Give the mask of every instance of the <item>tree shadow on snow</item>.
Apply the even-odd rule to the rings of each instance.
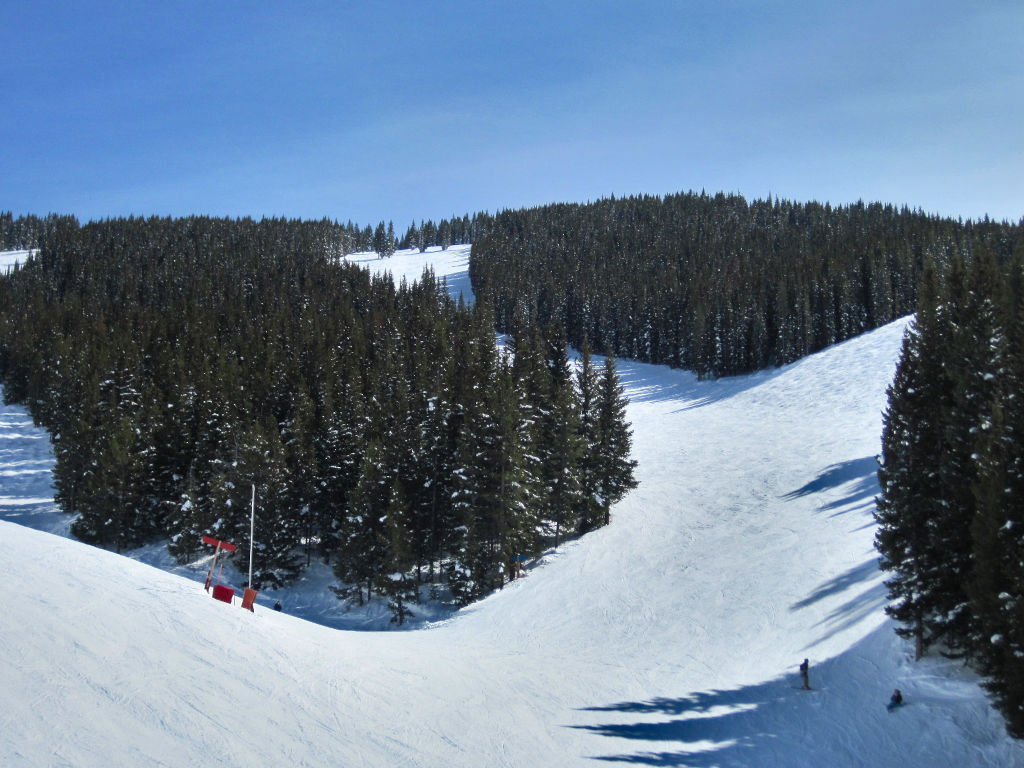
[[[584,708],[581,712],[594,713],[597,723],[570,727],[616,741],[597,742],[612,746],[610,753],[589,755],[591,760],[652,766],[685,766],[691,768],[749,768],[753,766],[838,766],[907,764],[907,747],[915,743],[883,729],[893,723],[883,706],[892,690],[890,683],[893,667],[878,660],[893,652],[892,626],[882,625],[872,630],[836,657],[812,661],[810,678],[814,691],[801,692],[796,666],[771,680],[730,690],[696,691],[679,697],[624,702]],[[847,722],[852,713],[857,713],[857,725]]]
[[[821,600],[849,589],[879,574],[878,558],[872,558],[821,584],[806,598],[792,605],[790,610],[794,612],[810,606]]]
[[[817,477],[800,488],[784,495],[783,499],[792,500],[833,488],[855,481],[857,484],[850,495],[843,499],[829,504],[826,508],[836,508],[861,499],[868,495],[874,496],[878,489],[877,472],[878,467],[876,457],[868,456],[843,462],[830,466]]]
[[[443,280],[446,285],[449,296],[457,302],[461,296],[465,302],[470,304],[474,303],[475,297],[472,287],[467,266],[465,271],[456,272],[443,276]]]
[[[880,614],[888,602],[886,589],[884,583],[878,582],[845,602],[838,606],[816,625],[824,630],[822,635],[806,647],[812,647],[821,643],[841,632],[854,626],[864,619]]]
[[[807,693],[797,690],[798,678],[780,677],[765,683],[732,690],[716,690],[693,693],[677,699],[660,698],[642,702],[626,702],[604,706],[587,707],[584,711],[677,718],[658,722],[610,723],[569,726],[605,737],[650,742],[672,742],[691,746],[687,750],[642,752],[591,756],[594,760],[656,766],[688,766],[692,768],[709,768],[713,766],[771,764],[760,761],[770,755],[781,754],[800,745],[783,743],[788,739],[787,730],[773,725],[801,715],[801,707],[814,706],[815,691]]]
[[[667,366],[642,363],[624,358],[616,360],[617,372],[631,402],[681,401],[680,411],[693,410],[729,399],[781,375],[785,369],[771,369],[734,377],[700,380],[694,372],[686,369],[675,369]],[[594,355],[595,364],[603,366],[604,356]]]
[[[618,359],[620,380],[626,387],[629,400],[638,402],[670,400],[683,400],[681,411],[696,409],[722,401],[764,385],[802,366],[815,365],[814,360],[820,355],[847,345],[859,343],[859,337],[855,337],[780,367],[762,369],[751,373],[699,380],[695,372],[684,369],[673,369],[665,365],[646,364],[631,361],[624,357]]]
[[[823,628],[824,633],[806,647],[812,647],[853,626],[865,619],[882,611],[887,602],[886,588],[881,581],[876,580],[880,572],[877,558],[870,558],[863,563],[821,584],[806,598],[792,605],[789,609],[794,612],[807,608],[821,601],[859,587],[867,582],[875,581],[865,589],[861,589],[844,602],[833,609],[821,620],[815,626]]]
[[[842,486],[850,486],[845,496],[819,506],[820,511],[832,511],[832,518],[857,511],[866,511],[873,508],[876,498],[880,492],[877,476],[878,461],[875,456],[868,456],[831,465],[814,479],[803,486],[782,496],[787,501],[798,499]]]

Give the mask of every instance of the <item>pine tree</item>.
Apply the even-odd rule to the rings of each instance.
[[[78,538],[89,543],[114,548],[117,552],[137,546],[144,540],[138,529],[138,520],[143,500],[136,494],[144,458],[131,421],[127,416],[120,416],[115,421],[107,423],[93,454],[91,465],[84,473],[84,481],[77,502],[80,515],[72,524],[72,533]]]
[[[314,441],[317,433],[317,420],[313,400],[301,385],[295,385],[289,417],[282,426],[282,437],[287,475],[287,480],[282,501],[286,507],[296,513],[300,522],[301,536],[308,566],[311,561],[313,552],[319,545],[319,521],[317,512],[322,506],[320,495],[323,489],[319,459]]]
[[[406,233],[400,244],[400,248],[408,249],[417,247],[419,239],[419,231],[414,220],[407,229]]]
[[[148,523],[148,512],[151,501],[145,497],[144,471],[152,455],[153,447],[148,434],[144,435],[135,417],[144,407],[137,378],[127,367],[127,362],[107,362],[108,375],[99,385],[100,398],[94,417],[91,445],[78,447],[91,457],[86,463],[77,492],[77,503],[80,515],[72,526],[73,535],[87,542],[113,548],[118,552],[137,546],[147,540],[154,530]],[[118,347],[124,349],[126,345],[122,339]]]
[[[532,447],[532,453],[539,458],[541,517],[549,529],[553,528],[554,545],[558,547],[567,532],[575,531],[578,527],[577,513],[582,503],[582,493],[579,475],[579,465],[583,452],[579,426],[580,408],[569,368],[565,338],[560,323],[549,324],[544,337],[544,370],[539,438]]]
[[[1020,535],[1024,522],[1024,416],[1019,384],[1024,380],[1024,316],[1020,302],[1020,263],[1012,264],[1001,315],[1008,330],[1006,372],[1000,394],[992,409],[991,422],[982,425],[976,447],[977,476],[973,488],[977,513],[971,527],[973,572],[968,588],[977,634],[973,647],[975,659],[995,704],[1005,718],[1008,732],[1016,738],[1024,738],[1024,547]]]
[[[379,258],[383,258],[388,255],[387,248],[387,233],[383,221],[380,221],[373,232],[372,241],[372,250],[377,253]]]
[[[415,616],[410,606],[418,600],[418,586],[414,575],[415,559],[413,539],[415,534],[409,503],[400,480],[396,480],[391,487],[391,495],[386,512],[387,555],[385,568],[376,576],[377,590],[386,597],[392,614],[391,623],[402,625],[407,619]]]
[[[203,553],[202,536],[207,535],[229,540],[236,530],[229,530],[225,525],[223,500],[227,500],[228,464],[237,454],[237,437],[241,429],[238,417],[230,406],[220,399],[221,392],[215,392],[217,378],[222,369],[213,374],[204,367],[205,375],[198,376],[192,391],[185,395],[185,402],[190,412],[188,422],[194,425],[195,431],[191,441],[194,451],[185,474],[184,483],[167,521],[169,537],[168,548],[172,555],[180,561],[190,562],[196,554]]]
[[[442,250],[446,250],[452,243],[452,230],[450,222],[446,219],[442,219],[438,227],[438,232],[437,236]]]
[[[607,355],[598,393],[598,434],[597,455],[598,497],[602,506],[605,526],[610,523],[610,507],[638,485],[633,472],[638,463],[630,458],[632,435],[626,416],[627,399],[618,378],[614,357]]]
[[[364,448],[365,422],[361,397],[350,388],[355,382],[347,379],[340,394],[340,403],[331,386],[323,393],[316,433],[313,438],[319,472],[317,479],[319,487],[313,508],[313,514],[320,545],[320,553],[327,562],[338,552],[344,532],[349,497],[356,484]]]
[[[936,587],[943,565],[934,531],[936,521],[946,514],[941,464],[946,441],[944,418],[951,408],[952,384],[941,365],[939,353],[949,337],[938,301],[934,270],[926,269],[916,318],[907,329],[894,381],[888,390],[888,403],[883,420],[882,453],[878,475],[881,491],[875,515],[878,526],[875,544],[881,556],[880,567],[890,573],[886,583],[890,603],[885,612],[901,625],[896,633],[915,640],[915,658],[920,658],[940,633],[933,626]]]
[[[523,431],[515,397],[511,367],[497,358],[493,343],[492,318],[489,308],[478,306],[475,312],[474,336],[465,349],[470,357],[466,370],[464,412],[460,425],[452,501],[452,509],[456,523],[452,548],[454,563],[448,579],[455,599],[464,604],[501,587],[516,558],[536,554],[538,542],[535,510],[525,502],[528,483],[524,473],[523,452]]]
[[[428,239],[429,235],[425,225],[421,220],[421,224],[416,233],[416,240],[413,245],[417,248],[420,253],[423,253],[429,245]]]
[[[604,511],[599,492],[600,466],[598,447],[600,443],[598,406],[600,381],[591,356],[589,342],[585,339],[581,352],[577,380],[578,400],[580,405],[579,436],[582,450],[579,466],[579,480],[581,491],[577,533],[582,535],[598,528],[604,523]]]
[[[388,257],[393,256],[396,250],[396,237],[393,222],[388,221],[384,242],[384,253],[383,255]]]
[[[997,666],[998,648],[993,648],[1008,638],[999,595],[1007,593],[1007,578],[1014,565],[1005,560],[1007,550],[1001,536],[1009,521],[1007,514],[1011,508],[1007,492],[1007,434],[1001,405],[997,402],[993,407],[991,420],[981,426],[975,452],[977,472],[972,488],[976,512],[970,528],[972,567],[971,581],[966,585],[975,622],[976,636],[972,637],[971,647],[975,650],[983,669],[991,669]]]
[[[392,478],[385,463],[385,447],[380,441],[374,440],[369,443],[359,471],[359,479],[350,496],[348,511],[334,571],[339,580],[349,587],[338,595],[344,598],[353,598],[360,605],[372,597],[374,585],[381,574],[385,571],[390,543],[390,533],[387,528],[387,511],[392,499]]]
[[[422,317],[409,354],[410,372],[408,427],[413,458],[408,464],[403,484],[409,501],[413,540],[412,545],[418,580],[435,577],[450,521],[447,502],[451,498],[454,448],[451,423],[453,416],[453,395],[450,377],[453,359],[446,327],[435,318]],[[426,309],[434,302],[422,298],[416,301],[417,308]],[[426,286],[434,278],[425,276],[422,285]]]
[[[97,427],[90,408],[83,403],[82,407],[71,411],[62,417],[63,425],[52,437],[55,460],[53,475],[56,502],[64,512],[73,515],[79,514],[81,510],[80,505],[85,494],[85,479],[91,463],[91,452],[82,451],[80,446],[94,446],[96,442]]]
[[[433,221],[427,220],[420,228],[421,241],[419,246],[420,252],[424,252],[428,248],[436,245],[437,235],[437,228]]]
[[[973,490],[977,477],[977,448],[981,431],[992,424],[992,411],[1003,377],[1003,339],[992,298],[995,294],[995,266],[991,256],[981,253],[974,259],[970,273],[962,278],[958,263],[950,272],[947,304],[950,329],[948,347],[944,352],[952,384],[951,406],[945,418],[945,449],[941,454],[940,474],[943,484],[944,514],[935,520],[937,545],[944,566],[937,575],[933,623],[947,645],[955,654],[970,654],[978,636],[973,620],[967,588],[973,576],[971,529],[977,510]]]
[[[250,522],[253,486],[256,490],[255,535],[253,542],[253,588],[261,589],[268,585],[277,588],[291,583],[302,571],[302,561],[299,548],[303,526],[300,521],[300,511],[293,508],[289,502],[289,477],[285,452],[277,425],[271,422],[265,424],[253,423],[240,438],[236,457],[224,463],[216,484],[210,493],[220,510],[218,519],[213,525],[215,537],[227,540],[239,546],[233,559],[240,572],[247,572],[249,565]]]

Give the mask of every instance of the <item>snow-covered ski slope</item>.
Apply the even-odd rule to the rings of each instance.
[[[905,324],[903,320],[776,371],[702,383],[684,371],[618,361],[629,396],[640,487],[613,509],[613,524],[563,548],[524,578],[442,623],[410,632],[346,632],[264,609],[253,614],[214,601],[192,580],[31,528],[0,521],[0,766],[585,766],[606,762],[664,766],[1024,766],[1024,749],[1009,739],[972,676],[955,663],[930,660],[915,665],[882,613],[884,594],[872,547],[874,480],[885,388],[891,378]],[[41,501],[38,480],[16,485],[38,445],[30,421],[9,406],[0,413],[0,515],[9,518]],[[418,276],[425,258],[465,291],[465,248],[362,261],[371,268]],[[797,664],[809,657],[812,692],[798,690]],[[890,714],[884,706],[893,688],[902,688],[907,705]]]
[[[10,251],[0,251],[0,275],[5,274],[12,270],[15,265],[23,265],[25,261],[35,252],[30,250],[14,250]]]

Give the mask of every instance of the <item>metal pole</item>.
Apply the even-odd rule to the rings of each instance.
[[[250,548],[249,569],[248,588],[252,589],[252,569],[253,555],[254,533],[255,502],[256,489],[254,483],[252,487],[251,524],[250,531]]]

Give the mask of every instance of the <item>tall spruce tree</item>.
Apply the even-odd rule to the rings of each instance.
[[[597,405],[598,424],[597,463],[598,495],[603,511],[605,525],[610,523],[610,507],[638,485],[634,473],[637,462],[631,458],[632,433],[626,415],[627,401],[624,390],[619,381],[614,358],[610,353],[606,358],[601,379]]]
[[[1023,277],[1020,261],[1011,264],[1002,305],[1002,315],[1007,332],[1005,377],[989,423],[982,425],[976,447],[977,476],[973,488],[977,512],[971,528],[972,541],[973,573],[968,589],[977,633],[973,654],[995,704],[1005,718],[1008,732],[1016,738],[1024,738],[1024,542],[1021,537],[1024,521],[1024,418],[1020,385],[1024,380],[1024,329],[1020,289]]]
[[[935,593],[938,603],[934,610],[933,623],[952,654],[970,655],[978,638],[967,588],[974,576],[971,531],[977,511],[974,489],[978,478],[978,444],[984,430],[992,428],[992,412],[1003,377],[1003,335],[994,305],[996,270],[991,254],[978,253],[965,275],[957,262],[950,271],[947,308],[950,329],[946,354],[952,387],[951,408],[946,412],[944,449],[941,454],[940,471],[943,483],[944,513],[933,521],[936,542],[944,567],[938,571]]]
[[[600,444],[599,424],[600,380],[591,355],[589,341],[584,340],[576,380],[580,410],[580,417],[578,421],[579,437],[582,451],[579,462],[580,504],[577,515],[578,523],[578,533],[582,535],[599,527],[604,523],[604,511],[599,490],[600,474],[600,457],[598,449]]]
[[[347,515],[334,571],[339,580],[347,586],[338,594],[361,605],[371,597],[390,561],[391,532],[388,527],[388,511],[393,503],[393,486],[395,479],[386,463],[386,447],[377,439],[369,443],[360,468],[358,481],[350,496]]]
[[[875,541],[881,557],[879,566],[889,574],[886,585],[890,602],[885,611],[898,623],[897,634],[914,639],[916,658],[920,658],[940,633],[933,627],[937,587],[944,565],[935,536],[935,521],[946,513],[942,475],[942,456],[946,446],[945,416],[951,408],[952,384],[938,357],[948,338],[934,269],[925,269],[916,318],[907,329],[894,380],[888,390],[888,404],[883,417],[882,451],[878,475],[881,491],[875,515],[878,525]]]
[[[465,604],[499,587],[502,582],[502,548],[507,542],[507,519],[503,502],[504,483],[509,467],[502,453],[500,415],[494,412],[495,397],[485,397],[485,392],[496,392],[499,380],[492,361],[472,370],[476,378],[472,386],[479,391],[477,396],[467,402],[460,422],[451,500],[454,520],[451,547],[453,559],[448,582],[457,601]]]
[[[122,415],[106,423],[90,468],[84,474],[84,482],[77,501],[79,516],[72,524],[72,533],[83,541],[114,549],[119,553],[125,549],[136,547],[144,541],[139,531],[143,501],[138,494],[138,484],[144,459],[144,453],[138,441],[131,421],[128,416]]]
[[[391,623],[402,625],[407,619],[416,616],[411,607],[418,600],[418,583],[414,573],[416,562],[414,539],[416,532],[409,502],[400,479],[396,479],[391,489],[391,496],[386,512],[387,548],[386,566],[376,577],[377,590],[386,597],[391,614]]]
[[[580,434],[580,406],[570,371],[564,332],[559,322],[552,322],[544,331],[544,377],[542,414],[538,439],[532,451],[539,459],[542,510],[540,514],[558,546],[566,535],[578,528],[577,515],[582,503],[582,492],[579,474],[579,465],[584,450]]]

